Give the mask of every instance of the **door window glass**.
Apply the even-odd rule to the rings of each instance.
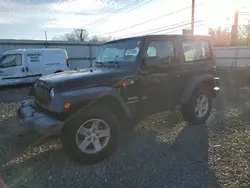
[[[209,42],[207,41],[188,41],[183,43],[183,49],[185,58],[185,62],[189,62],[206,60],[211,58],[210,50],[209,46]]]
[[[173,48],[174,50],[173,42],[171,41],[152,41],[151,43],[150,41],[147,51],[147,56],[150,57],[154,56],[163,57],[172,57],[174,56],[174,52]]]
[[[6,68],[10,67],[21,66],[22,64],[22,56],[20,55],[14,54],[16,55],[5,55],[1,57],[0,62],[0,68]]]
[[[161,61],[161,64],[170,64],[174,63],[174,43],[171,41],[161,40],[163,41],[151,41],[148,46],[146,53],[146,57],[155,57]]]
[[[152,46],[149,46],[147,52],[147,57],[152,57],[156,56],[156,48]]]

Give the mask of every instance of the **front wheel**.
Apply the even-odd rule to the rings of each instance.
[[[208,118],[211,112],[212,106],[212,97],[211,92],[210,92],[205,89],[198,89],[193,95],[190,100],[188,104],[182,105],[182,114],[185,120],[191,125],[197,125],[204,124]]]
[[[78,112],[79,114],[66,122],[65,128],[63,132],[62,139],[63,146],[67,151],[70,157],[75,160],[82,163],[89,164],[96,163],[104,159],[110,155],[114,150],[118,142],[119,136],[119,125],[117,120],[114,114],[110,111],[106,109],[99,107],[92,107],[82,111]]]

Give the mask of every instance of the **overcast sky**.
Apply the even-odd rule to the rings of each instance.
[[[48,39],[65,34],[75,28],[86,28],[90,35],[99,35],[108,34],[104,36],[120,37],[136,35],[144,33],[149,33],[155,30],[176,24],[176,23],[187,24],[175,29],[176,25],[171,29],[159,33],[181,33],[181,29],[187,28],[191,18],[191,7],[185,10],[174,14],[157,19],[151,22],[127,29],[123,29],[134,25],[181,9],[191,5],[191,0],[145,0],[131,7],[126,11],[119,14],[114,14],[107,19],[106,17],[125,6],[130,4],[137,0],[0,0],[0,38],[29,39],[44,39],[44,32],[47,31]],[[205,3],[196,6],[196,20],[204,20],[196,24],[198,27],[194,29],[196,34],[207,34],[208,27],[229,26],[232,22],[234,5],[232,0],[196,0],[196,4]],[[250,12],[250,0],[239,0],[240,11],[246,12]],[[250,14],[240,15],[240,24],[248,24],[247,16],[250,20]],[[93,21],[104,19],[101,23],[94,25]],[[119,30],[119,32],[113,32]],[[203,24],[202,26],[198,25]]]

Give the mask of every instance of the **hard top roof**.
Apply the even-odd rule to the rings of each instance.
[[[195,38],[193,39],[198,38],[196,39],[200,38],[208,40],[211,38],[207,35],[179,35],[181,34],[177,35],[172,35],[162,34],[160,35],[148,35],[138,36],[130,37],[126,38],[118,39],[104,43],[104,44],[108,44],[109,43],[121,41],[133,39],[139,39],[154,38],[168,38],[166,37],[173,38],[182,38],[186,39],[184,38],[190,39]]]

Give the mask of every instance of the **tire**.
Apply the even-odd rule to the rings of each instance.
[[[195,125],[200,125],[205,123],[209,116],[211,112],[212,106],[212,97],[211,92],[203,88],[198,88],[191,97],[188,103],[189,104],[182,105],[182,108],[181,108],[183,119],[188,122],[190,126]],[[199,110],[199,106],[198,108],[197,105],[197,101],[207,100],[206,105],[202,106],[200,109],[204,109],[199,111],[201,112],[200,113],[196,113],[196,106]]]
[[[67,120],[62,134],[61,140],[64,148],[68,153],[71,158],[76,161],[85,164],[92,164],[97,163],[102,160],[110,156],[115,149],[118,143],[120,136],[120,126],[114,114],[110,111],[98,106],[94,106],[84,110],[79,111],[74,117]],[[96,137],[98,131],[103,137],[99,134],[100,138]],[[108,134],[109,131],[109,138],[103,136]],[[96,130],[92,130],[94,124]],[[101,145],[103,148],[99,150]],[[90,131],[86,132],[87,128]],[[95,132],[92,135],[91,131]],[[80,143],[83,145],[80,148]],[[81,134],[78,132],[81,130]],[[101,130],[99,129],[104,128]],[[85,127],[85,129],[82,128]]]

